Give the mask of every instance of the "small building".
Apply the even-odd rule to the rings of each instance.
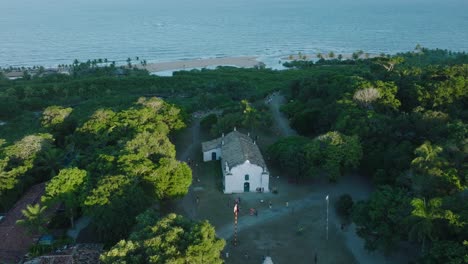
[[[24,76],[24,72],[20,71],[12,71],[8,72],[5,72],[3,73],[5,77],[9,79],[10,80],[22,79]]]
[[[255,141],[248,136],[235,130],[229,133],[225,136],[209,141],[202,143],[203,161],[221,160],[221,167],[223,175],[223,181],[224,193],[261,192],[269,192],[269,173],[266,164],[258,147]]]

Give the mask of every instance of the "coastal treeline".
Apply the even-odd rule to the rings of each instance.
[[[281,167],[296,173],[299,177],[317,177],[319,171],[326,174],[332,181],[346,172],[353,171],[366,175],[373,181],[376,189],[368,201],[357,202],[352,208],[352,219],[357,225],[358,234],[363,237],[369,250],[381,249],[390,254],[403,242],[411,242],[421,253],[420,263],[465,263],[468,259],[468,205],[467,201],[468,171],[467,161],[468,137],[468,60],[465,54],[420,48],[414,52],[404,53],[391,57],[382,57],[362,61],[369,66],[353,73],[340,71],[312,76],[295,81],[285,91],[289,101],[282,109],[291,119],[291,124],[303,137],[284,138],[270,147],[271,154]],[[299,62],[295,67],[312,69],[328,63],[322,59],[318,64],[308,65]]]

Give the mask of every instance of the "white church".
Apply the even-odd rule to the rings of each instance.
[[[203,161],[221,160],[221,166],[223,174],[223,179],[224,193],[260,192],[269,192],[269,175],[266,164],[258,147],[255,142],[247,135],[241,133],[235,130],[229,133],[225,136],[209,141],[202,143]]]

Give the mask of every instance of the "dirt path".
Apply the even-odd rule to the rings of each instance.
[[[194,156],[197,146],[201,144],[200,139],[200,119],[194,118],[189,129],[191,137],[191,143],[185,147],[184,151],[181,152],[177,152],[177,160],[187,162],[189,158]],[[193,173],[192,183],[187,194],[181,199],[180,204],[184,210],[191,219],[196,219],[197,215],[196,204],[195,200],[196,200],[193,190],[193,182],[197,176]],[[193,167],[192,170],[194,172]]]
[[[239,235],[248,230],[254,230],[263,224],[290,218],[292,213],[298,217],[304,216],[304,212],[313,210],[315,215],[321,215],[321,222],[325,223],[325,214],[324,209],[326,205],[325,198],[328,194],[330,198],[329,209],[329,220],[330,230],[338,230],[341,240],[359,263],[385,264],[390,263],[403,263],[408,262],[403,259],[389,259],[378,252],[369,252],[364,249],[364,241],[356,233],[355,226],[351,225],[344,231],[340,231],[341,221],[335,213],[334,208],[334,203],[340,195],[347,193],[351,195],[354,201],[362,200],[368,198],[373,189],[367,180],[357,175],[346,175],[336,184],[331,184],[325,179],[317,179],[307,187],[308,191],[302,196],[295,196],[297,200],[289,200],[289,206],[287,207],[283,204],[274,204],[271,210],[264,204],[257,217],[251,216],[244,212],[238,219]],[[289,121],[285,115],[280,112],[280,108],[286,98],[278,94],[274,94],[269,98],[269,102],[276,128],[282,136],[298,135],[289,125]],[[185,138],[187,144],[183,146],[183,151],[177,154],[177,158],[182,161],[186,161],[190,157],[196,157],[198,148],[201,142],[200,135],[200,124],[198,119],[194,119],[189,129]],[[181,200],[179,204],[190,218],[194,219],[198,219],[198,207],[196,203],[195,192],[192,185],[189,190],[189,193]],[[230,240],[233,234],[233,223],[226,223],[216,227],[216,234],[223,239]],[[288,186],[287,180],[282,178],[277,181],[284,181],[283,186]],[[196,180],[198,176],[195,168],[193,180]],[[284,199],[292,199],[286,193]],[[293,189],[299,187],[290,186]],[[245,211],[248,207],[244,208],[240,207]],[[187,140],[190,135],[191,139]]]
[[[337,228],[341,225],[341,221],[336,214],[333,208],[333,200],[337,199],[341,194],[347,193],[351,195],[354,201],[367,199],[372,191],[372,186],[365,180],[361,177],[348,178],[344,179],[334,187],[330,188],[330,184],[324,181],[320,183],[313,183],[317,188],[314,194],[303,199],[292,203],[298,210],[303,209],[317,202],[318,197],[324,197],[331,194],[331,208],[329,218],[330,224]],[[359,263],[400,263],[403,259],[390,259],[384,256],[379,252],[369,252],[364,249],[364,240],[357,235],[356,231],[356,227],[353,223],[344,234],[345,241],[347,246]],[[280,110],[281,105],[285,102],[285,97],[275,92],[270,98],[270,108],[272,112],[273,118],[282,135],[287,136],[298,135],[289,125],[289,121],[286,117]],[[268,214],[257,221],[256,219],[250,219],[245,222],[246,227],[253,226],[274,216],[277,218],[287,213],[286,207],[278,211],[273,210],[270,215]],[[233,228],[226,226],[219,231],[220,236],[226,235],[222,232]]]
[[[282,136],[290,136],[297,135],[297,132],[292,129],[289,124],[289,120],[287,118],[280,110],[281,105],[283,105],[285,100],[284,96],[281,95],[277,93],[274,93],[274,94],[270,96],[270,100],[269,104],[273,117],[273,119]]]

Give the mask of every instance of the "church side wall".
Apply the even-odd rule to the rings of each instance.
[[[211,161],[212,159],[212,153],[215,152],[216,154],[216,159],[219,160],[221,159],[221,150],[220,148],[216,148],[208,151],[203,152],[203,161]]]

